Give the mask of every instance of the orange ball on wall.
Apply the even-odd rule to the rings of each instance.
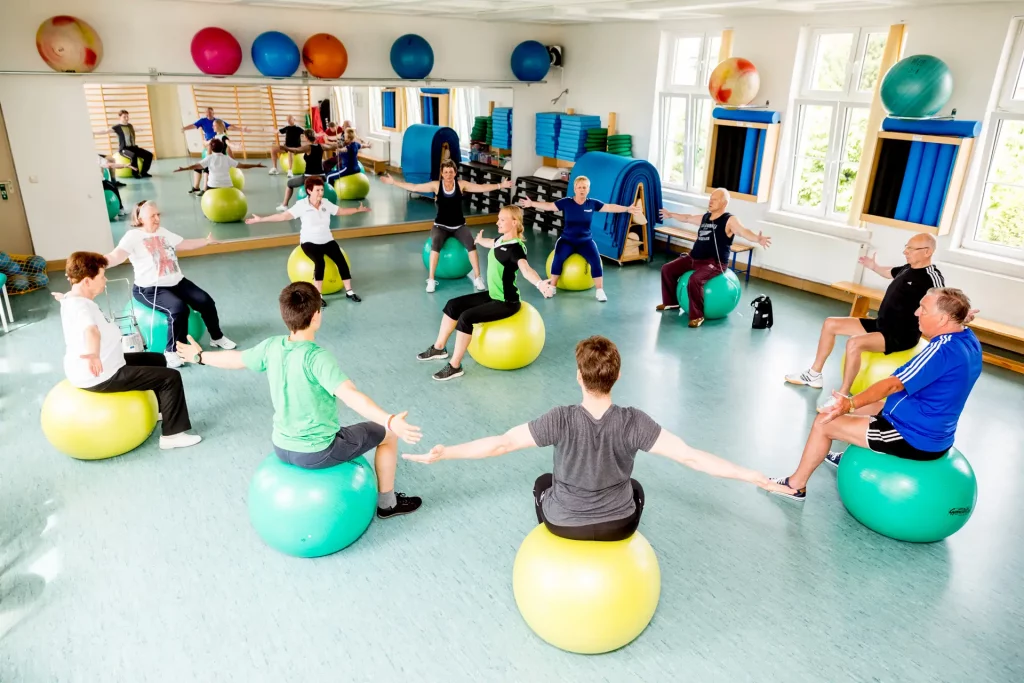
[[[727,59],[716,66],[709,79],[709,92],[716,103],[729,106],[741,106],[749,104],[756,97],[760,83],[759,74],[755,66],[750,60],[735,57]]]
[[[347,67],[348,58],[346,49],[341,41],[332,35],[325,33],[320,33],[312,36],[303,44],[302,55],[303,63],[307,72],[314,77],[329,79],[339,78],[344,72]]]

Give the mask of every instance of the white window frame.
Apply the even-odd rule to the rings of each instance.
[[[368,91],[368,105],[370,121],[370,128],[373,134],[386,139],[389,133],[383,128],[382,109],[382,87],[369,86]]]

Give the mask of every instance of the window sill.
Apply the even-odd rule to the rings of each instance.
[[[870,233],[865,229],[838,222],[815,218],[800,214],[778,210],[769,210],[762,222],[769,225],[778,225],[789,228],[793,228],[827,235],[856,242],[867,243],[870,238]]]
[[[988,253],[963,247],[956,247],[940,252],[941,261],[954,265],[977,270],[989,274],[1006,276],[1018,280],[1024,280],[1024,261]]]

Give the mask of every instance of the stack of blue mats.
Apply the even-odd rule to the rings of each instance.
[[[585,147],[588,129],[601,127],[601,120],[599,116],[568,115],[560,115],[560,128],[557,145],[556,158],[571,161],[575,161],[586,152]]]
[[[492,146],[501,149],[511,149],[512,141],[512,108],[496,107],[492,114]]]
[[[452,128],[421,124],[415,124],[408,127],[403,135],[401,155],[402,174],[406,182],[417,184],[439,179],[439,169],[442,157],[443,147],[447,143],[451,159],[457,163],[461,162],[461,156],[458,136]]]
[[[554,112],[536,113],[535,153],[540,156],[551,158],[555,158],[557,151],[557,139],[559,134],[561,114]]]

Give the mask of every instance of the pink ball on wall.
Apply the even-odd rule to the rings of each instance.
[[[205,74],[226,76],[234,74],[240,66],[242,59],[242,50],[240,44],[231,33],[216,27],[207,27],[197,32],[191,42],[191,56],[197,67]]]

